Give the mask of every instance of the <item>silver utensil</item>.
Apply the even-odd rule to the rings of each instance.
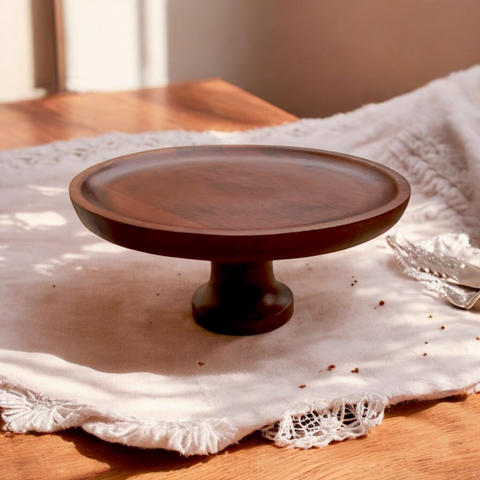
[[[399,234],[394,237],[388,235],[386,240],[395,253],[398,262],[408,276],[427,284],[428,289],[436,292],[446,299],[455,306],[470,310],[480,297],[480,269],[474,265],[461,259],[432,252],[412,243]]]

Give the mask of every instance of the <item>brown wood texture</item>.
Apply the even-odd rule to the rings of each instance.
[[[221,334],[236,335],[252,335],[269,332],[284,325],[292,316],[294,308],[293,293],[286,285],[275,279],[272,260],[264,262],[252,262],[230,263],[211,262],[211,273],[209,281],[195,291],[192,301],[192,313],[196,323],[208,330]]]
[[[316,479],[383,480],[416,479],[429,480],[478,479],[480,458],[480,395],[473,395],[466,398],[412,404],[394,407],[387,414],[382,425],[378,426],[365,438],[332,444],[322,449],[302,450],[278,448],[255,433],[214,456],[184,458],[177,454],[163,451],[146,451],[103,442],[81,431],[69,431],[57,434],[33,435],[0,434],[0,478],[12,480],[85,480],[136,479],[147,480],[170,479],[232,479],[293,480]],[[145,91],[116,94],[61,95],[42,100],[0,106],[0,149],[17,148],[73,137],[96,135],[111,130],[134,132],[175,128],[234,130],[279,124],[295,120],[292,116],[220,80],[209,80]]]
[[[196,322],[211,331],[233,335],[250,335],[268,332],[285,324],[293,313],[292,291],[274,279],[272,260],[312,256],[348,248],[372,239],[392,227],[401,218],[410,197],[410,187],[405,179],[390,169],[363,159],[341,154],[299,148],[250,145],[206,145],[146,151],[110,160],[90,167],[75,177],[70,185],[70,195],[77,214],[88,229],[110,242],[139,251],[167,256],[213,261],[211,280],[195,293],[192,309]]]
[[[52,0],[52,5],[51,5],[53,21],[54,39],[55,67],[55,72],[56,88],[55,92],[64,92],[66,89],[66,68],[65,45],[64,18],[63,11],[63,0]]]
[[[106,240],[135,250],[174,257],[225,262],[249,262],[303,257],[327,253],[351,247],[371,239],[386,231],[398,221],[406,208],[410,194],[409,184],[404,178],[387,167],[353,156],[301,148],[246,145],[216,145],[173,148],[143,152],[109,160],[89,168],[81,173],[70,183],[70,195],[79,216],[89,229]]]
[[[172,85],[167,88],[161,88],[115,93],[92,93],[84,94],[62,93],[38,100],[12,103],[0,105],[0,149],[18,148],[78,137],[88,137],[111,131],[130,133],[172,129],[183,129],[200,131],[214,129],[226,131],[244,130],[257,127],[265,127],[293,121],[297,118],[228,83],[215,78],[201,81]]]

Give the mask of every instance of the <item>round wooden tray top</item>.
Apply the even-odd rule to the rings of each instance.
[[[288,287],[276,281],[273,273],[272,260],[302,257],[326,253],[348,248],[371,239],[386,231],[401,218],[410,197],[410,185],[401,175],[384,166],[356,157],[324,151],[282,147],[222,145],[172,148],[148,151],[111,160],[91,167],[74,178],[70,186],[70,195],[76,212],[86,227],[104,239],[125,247],[154,254],[212,261],[212,278],[195,293],[193,301],[193,313],[197,322],[211,330],[223,333],[240,334],[260,333],[277,327],[288,321],[293,311],[293,298]]]

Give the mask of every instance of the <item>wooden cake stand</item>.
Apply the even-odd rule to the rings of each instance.
[[[386,231],[400,219],[409,201],[410,189],[408,182],[399,174],[384,166],[356,157],[324,151],[285,147],[224,145],[184,147],[147,151],[110,160],[87,169],[74,178],[70,186],[70,196],[77,214],[86,227],[104,239],[127,248],[159,255],[211,261],[211,278],[194,293],[192,304],[193,317],[198,324],[213,332],[236,335],[246,335],[268,332],[286,323],[293,314],[293,295],[289,288],[275,279],[272,261],[323,254],[348,248],[367,241]]]

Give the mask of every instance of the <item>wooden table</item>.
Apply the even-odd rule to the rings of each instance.
[[[436,402],[424,402],[395,407],[388,412],[383,423],[364,438],[330,445],[322,449],[302,450],[278,448],[255,433],[217,455],[185,458],[175,453],[162,451],[145,451],[104,442],[81,431],[71,431],[50,435],[4,433],[0,435],[0,478],[9,480],[164,479],[326,479],[423,479],[480,479],[480,395],[464,398],[448,399]],[[275,125],[295,121],[295,117],[221,80],[213,79],[133,92],[96,94],[62,94],[39,100],[0,105],[0,149],[19,148],[64,139],[97,135],[112,130],[130,133],[155,130],[176,129],[198,130],[213,129],[228,131]]]

